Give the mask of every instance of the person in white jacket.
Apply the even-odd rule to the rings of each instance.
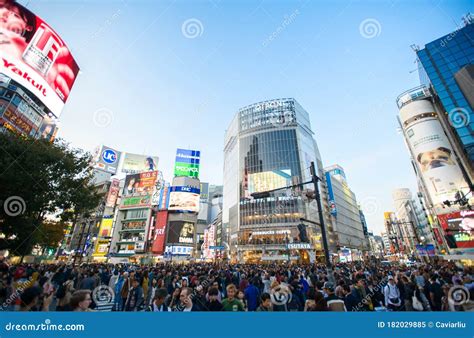
[[[400,311],[401,309],[401,302],[400,291],[394,280],[393,276],[389,276],[388,279],[388,284],[386,285],[384,289],[385,305],[389,310],[394,311]]]

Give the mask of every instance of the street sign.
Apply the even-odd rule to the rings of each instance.
[[[223,246],[209,246],[209,249],[212,250],[223,250],[226,248]]]

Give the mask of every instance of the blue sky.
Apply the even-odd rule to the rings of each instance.
[[[416,182],[402,137],[397,131],[395,98],[402,92],[419,84],[415,62],[415,55],[409,46],[413,44],[423,45],[456,29],[461,17],[474,7],[469,1],[233,1],[210,0],[189,1],[20,1],[53,27],[67,43],[82,70],[62,115],[59,135],[78,147],[90,150],[101,144],[131,152],[158,155],[165,178],[171,179],[175,152],[177,147],[199,149],[202,155],[201,180],[222,185],[224,131],[239,108],[258,101],[282,97],[294,97],[310,114],[312,126],[325,166],[337,163],[344,167],[349,184],[366,213],[369,228],[378,233],[383,230],[383,211],[393,210],[392,191],[400,187],[416,188]]]

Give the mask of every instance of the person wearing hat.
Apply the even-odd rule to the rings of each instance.
[[[324,291],[327,295],[326,299],[327,305],[330,310],[330,311],[341,312],[345,312],[347,311],[343,300],[335,295],[335,290],[334,283],[328,281],[324,283],[323,288]]]
[[[390,275],[388,278],[388,282],[384,289],[385,304],[387,308],[388,309],[394,311],[400,311],[401,307],[401,304],[400,291],[398,287],[395,282],[394,277]]]

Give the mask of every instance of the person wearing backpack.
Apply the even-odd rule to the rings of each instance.
[[[394,280],[393,276],[389,276],[388,278],[388,282],[384,289],[385,302],[386,308],[392,311],[400,311],[401,307],[402,301],[400,297],[400,291]]]

